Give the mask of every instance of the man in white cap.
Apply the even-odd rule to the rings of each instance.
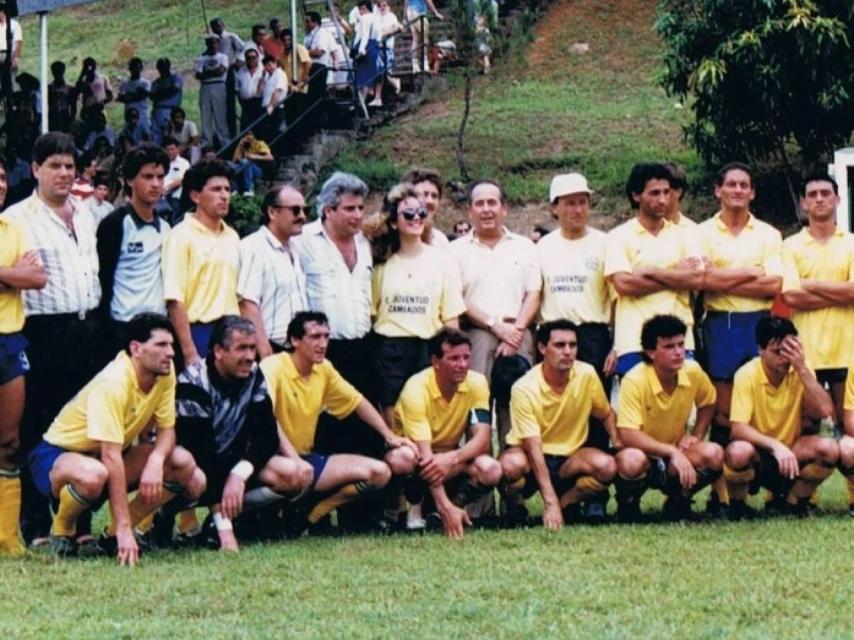
[[[577,327],[578,350],[577,359],[593,366],[608,394],[616,363],[611,330],[611,302],[608,285],[604,272],[606,234],[588,225],[592,192],[585,177],[580,172],[556,175],[551,182],[549,194],[552,215],[559,225],[558,229],[543,237],[536,246],[536,253],[543,279],[542,300],[540,311],[541,323],[564,319],[572,321]],[[600,421],[593,419],[591,423],[587,445],[607,451],[609,447],[609,438]],[[585,505],[585,518],[593,522],[605,518],[604,500],[588,500]]]

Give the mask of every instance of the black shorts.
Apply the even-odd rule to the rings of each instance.
[[[750,494],[756,494],[761,487],[770,490],[775,496],[784,495],[788,493],[795,481],[785,477],[780,473],[779,464],[775,457],[769,451],[757,448],[758,460],[754,465],[755,475],[750,487]]]
[[[577,333],[578,343],[577,359],[593,366],[604,385],[606,381],[603,373],[605,362],[613,347],[613,340],[608,325],[599,323],[584,323],[579,325]]]
[[[839,368],[817,369],[815,372],[817,380],[823,385],[830,385],[836,383],[846,383],[848,372],[848,368],[844,367]]]
[[[545,461],[553,487],[559,496],[571,489],[578,477],[564,478],[560,477],[560,469],[570,456],[565,456],[548,454],[544,454]],[[526,476],[525,488],[523,494],[526,498],[531,496],[539,490],[539,485],[532,470]]]
[[[376,369],[379,386],[378,399],[382,407],[389,407],[394,406],[407,380],[413,375],[426,368],[429,364],[428,348],[429,340],[413,337],[386,337],[377,335]]]

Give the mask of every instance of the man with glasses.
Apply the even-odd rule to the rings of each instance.
[[[289,239],[302,233],[309,210],[301,193],[291,186],[281,185],[268,191],[262,204],[262,221],[264,225],[257,231],[240,241],[240,267],[237,289],[241,314],[253,322],[256,328],[258,354],[262,358],[284,350],[288,325],[295,314],[308,308],[305,293],[305,277],[299,262],[294,256]]]

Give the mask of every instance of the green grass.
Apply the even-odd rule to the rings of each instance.
[[[246,546],[237,557],[202,551],[151,553],[136,570],[122,570],[106,560],[55,562],[46,558],[0,562],[0,633],[4,637],[126,638],[149,637],[271,638],[276,637],[335,638],[530,638],[553,637],[628,638],[853,638],[849,603],[854,595],[849,554],[851,522],[846,513],[842,479],[837,474],[820,494],[825,515],[804,520],[780,519],[740,523],[609,525],[601,528],[573,527],[552,534],[540,528],[508,531],[474,531],[458,544],[438,535],[301,539],[284,543]],[[660,498],[649,494],[646,507],[656,509]]]

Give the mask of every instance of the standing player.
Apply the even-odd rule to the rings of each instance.
[[[544,504],[543,522],[548,529],[559,529],[564,522],[577,519],[581,501],[606,489],[616,476],[619,462],[626,452],[621,452],[615,457],[604,451],[586,445],[591,416],[599,419],[616,448],[623,445],[615,428],[615,418],[593,365],[577,361],[578,333],[576,325],[568,320],[554,320],[540,325],[537,332],[537,348],[544,361],[528,372],[513,385],[510,403],[512,426],[507,438],[508,447],[500,458],[505,477],[515,490],[528,488],[527,495],[539,488]]]
[[[25,390],[25,375],[30,367],[24,350],[27,344],[22,332],[25,318],[21,291],[28,289],[39,289],[45,286],[47,278],[37,252],[29,250],[22,229],[15,223],[0,215],[0,404],[3,408],[0,418],[0,555],[23,555],[24,550],[19,537],[19,524],[21,501],[21,486],[18,451],[19,445],[19,429],[24,408]],[[7,184],[5,167],[0,160],[0,207],[5,198]]]
[[[656,488],[666,494],[665,514],[674,519],[683,519],[691,516],[690,497],[720,476],[723,462],[723,451],[719,444],[703,441],[715,410],[715,390],[710,380],[697,362],[685,359],[686,325],[681,319],[670,315],[658,315],[644,323],[641,336],[644,362],[633,368],[622,380],[617,417],[617,425],[624,444],[632,449],[625,452],[626,464],[622,465],[617,486],[618,515],[622,521],[636,521],[640,516],[640,498],[648,487]],[[688,418],[696,407],[697,417],[693,432],[687,430]]]
[[[448,494],[457,479],[466,478],[468,486],[459,486],[463,508],[467,500],[490,491],[498,484],[502,476],[501,466],[490,456],[491,414],[489,407],[489,388],[484,375],[470,370],[471,344],[467,336],[453,329],[443,329],[430,342],[430,367],[409,378],[395,407],[395,428],[415,443],[419,450],[418,476],[410,482],[406,492],[411,506],[407,524],[408,528],[417,528],[425,486],[432,496],[447,535],[452,538],[463,538],[464,524],[471,524],[468,514],[451,500]],[[462,445],[463,434],[467,442]]]
[[[805,352],[793,323],[785,318],[767,317],[757,321],[756,338],[759,355],[740,368],[735,375],[730,413],[732,441],[726,448],[726,474],[730,498],[730,513],[735,517],[749,516],[752,512],[744,501],[750,488],[761,486],[773,492],[773,499],[766,504],[767,509],[806,515],[811,494],[832,472],[839,459],[839,446],[834,439],[805,434],[803,430],[804,420],[822,420],[833,415],[833,403],[806,363]]]
[[[78,393],[60,412],[37,447],[30,453],[28,461],[36,488],[44,495],[59,499],[51,530],[51,542],[54,552],[61,557],[74,555],[77,550],[75,538],[78,516],[96,506],[104,491],[108,493],[112,518],[106,537],[115,537],[115,541],[104,546],[116,546],[119,564],[136,565],[139,551],[132,528],[156,509],[180,494],[192,500],[204,491],[205,479],[187,450],[175,447],[175,379],[172,328],[166,317],[156,314],[142,314],[132,319],[127,328],[128,342],[125,349]],[[136,438],[153,423],[158,430],[154,443],[134,444]],[[134,499],[128,503],[128,490],[138,487],[139,491]]]
[[[706,274],[703,286],[705,314],[703,325],[703,337],[707,371],[715,386],[717,394],[717,408],[710,436],[711,440],[725,446],[729,440],[729,416],[733,377],[740,366],[756,355],[755,327],[759,319],[768,315],[774,298],[781,290],[783,271],[781,233],[770,225],[757,219],[748,209],[755,196],[750,166],[739,163],[730,163],[721,168],[716,178],[715,193],[721,208],[713,217],[700,224],[699,232],[705,246]],[[711,513],[719,512],[721,504],[728,502],[724,487],[716,483],[707,508]]]

